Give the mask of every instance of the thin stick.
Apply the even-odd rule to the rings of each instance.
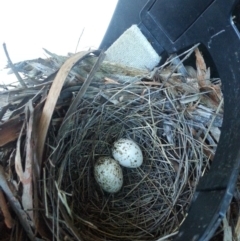
[[[76,45],[75,53],[76,53],[81,39],[84,32],[85,28],[83,28],[78,40],[77,47]]]
[[[80,233],[71,220],[68,215],[63,205],[60,202],[59,208],[65,222],[65,224],[72,232],[75,237],[78,241],[81,241],[82,239],[80,235]]]
[[[222,106],[223,102],[223,98],[222,98],[218,107],[215,114],[212,119],[209,125],[204,137],[202,141],[204,142],[202,143],[204,143],[209,133],[211,128],[214,121]]]
[[[198,43],[196,44],[191,48],[180,54],[173,58],[170,58],[172,59],[165,62],[167,63],[165,63],[158,68],[162,68],[161,69],[166,66],[170,63],[175,59],[185,55],[186,53],[188,58],[193,52],[200,44],[201,43]]]
[[[9,64],[16,77],[21,85],[25,88],[27,88],[27,86],[19,74],[12,62],[9,56],[6,45],[7,44],[3,43],[3,46],[5,54],[8,60],[8,64]]]
[[[171,72],[171,73],[167,78],[162,84],[162,88],[161,86],[162,89],[163,87],[168,80],[170,79],[172,75],[175,71],[176,70],[177,70],[179,66],[182,66],[184,61],[188,58],[190,57],[190,56],[197,47],[200,44],[198,44],[194,46],[189,50],[188,49],[187,53],[182,60],[179,59],[180,55],[176,56],[173,57],[170,61],[170,62],[174,62],[175,59],[175,62],[179,62],[178,63]]]
[[[176,235],[178,232],[177,230],[176,232],[169,234],[155,241],[163,241],[171,237]]]

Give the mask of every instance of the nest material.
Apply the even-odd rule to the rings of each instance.
[[[184,76],[177,71],[177,67],[170,61],[163,66],[150,73],[106,62],[102,64],[75,110],[65,118],[75,97],[83,87],[89,71],[96,61],[96,57],[90,56],[75,66],[68,76],[57,102],[50,126],[44,156],[44,166],[39,166],[43,174],[40,190],[37,181],[33,179],[35,190],[34,195],[41,192],[39,205],[33,197],[34,209],[43,209],[44,222],[50,230],[52,235],[61,239],[86,240],[157,240],[161,237],[174,234],[184,220],[188,207],[199,179],[209,167],[214,155],[220,133],[223,111],[222,107],[223,101],[219,81],[214,84],[209,81],[210,74],[199,51],[195,48],[197,72],[188,66],[189,76]],[[28,89],[15,89],[3,92],[3,97],[7,94],[12,103],[18,103],[13,112],[4,112],[4,118],[9,120],[5,122],[5,130],[9,129],[8,122],[16,124],[19,131],[23,123],[27,130],[26,146],[32,143],[29,133],[29,127],[33,121],[31,105],[25,110],[25,122],[14,121],[25,107],[28,99],[32,99],[36,116],[41,115],[41,99],[48,90],[51,83],[51,77],[55,76],[57,69],[67,58],[54,55],[50,53],[52,58],[47,61],[29,61],[15,65],[23,67],[18,70],[24,74]],[[143,164],[140,168],[132,169],[122,167],[124,178],[123,188],[116,194],[109,194],[101,190],[93,177],[93,166],[99,156],[111,156],[111,148],[114,141],[122,137],[134,140],[141,148],[144,158]],[[29,148],[20,148],[20,141],[24,135],[23,128],[18,137],[17,150],[22,152],[22,162],[29,154]],[[15,135],[0,139],[0,144],[4,145],[16,139]],[[12,148],[8,148],[3,159],[8,160],[10,154],[15,155]],[[18,180],[18,173],[11,178]],[[41,233],[35,222],[36,232]],[[6,170],[12,170],[10,164]],[[28,212],[29,218],[33,214]]]
[[[178,227],[183,218],[182,214],[188,205],[195,187],[190,182],[197,182],[202,172],[202,167],[206,165],[208,157],[202,154],[202,144],[193,138],[191,129],[186,123],[185,117],[176,111],[168,115],[164,106],[166,97],[159,88],[147,88],[148,92],[141,96],[135,95],[134,101],[121,105],[115,105],[98,101],[82,101],[74,117],[74,123],[68,131],[66,144],[64,150],[58,150],[58,163],[60,170],[57,175],[59,189],[72,195],[67,198],[68,205],[71,209],[71,214],[75,224],[80,230],[84,240],[151,240],[166,233],[170,233]],[[139,145],[143,152],[144,162],[140,168],[133,169],[123,168],[124,180],[123,189],[114,195],[107,194],[100,189],[93,177],[93,167],[96,160],[101,156],[111,156],[111,148],[114,141],[122,137],[132,139]],[[169,129],[172,140],[171,145],[164,136],[164,127],[173,126]],[[119,88],[114,88],[114,92],[119,92],[124,96],[125,91],[129,93],[127,88],[123,91]],[[90,222],[93,228],[88,228]]]
[[[207,146],[196,133],[201,131],[201,124],[190,121],[188,109],[190,103],[181,103],[181,97],[180,93],[186,89],[200,101],[204,94],[199,93],[198,89],[194,88],[192,82],[185,84],[178,81],[174,74],[167,87],[157,85],[164,81],[164,72],[159,72],[158,81],[150,84],[139,79],[132,83],[118,84],[109,84],[104,91],[98,91],[89,98],[88,94],[81,102],[76,111],[67,122],[63,136],[59,142],[49,144],[57,147],[49,156],[53,159],[57,168],[56,177],[58,193],[65,193],[64,206],[72,220],[75,228],[79,229],[80,237],[84,240],[153,240],[176,231],[183,219],[197,183],[204,170],[207,166],[211,157],[208,152],[203,153]],[[144,161],[142,167],[134,169],[123,168],[124,182],[123,187],[117,194],[109,194],[101,190],[94,178],[93,173],[94,162],[101,156],[111,156],[112,143],[120,138],[126,138],[134,140],[140,147],[143,153]],[[50,199],[54,202],[58,198],[53,195]],[[48,187],[53,186],[51,178]],[[49,189],[48,193],[55,193],[54,190]],[[52,164],[47,167],[52,170]],[[172,86],[171,81],[176,83]]]

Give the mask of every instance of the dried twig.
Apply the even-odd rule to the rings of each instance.
[[[83,28],[78,40],[78,42],[76,46],[75,53],[76,53],[81,39],[83,35],[85,28]]]
[[[8,63],[14,73],[18,80],[21,85],[25,88],[27,88],[27,86],[19,74],[12,62],[9,56],[6,45],[7,44],[3,43],[3,47],[5,52],[5,54],[8,60]]]

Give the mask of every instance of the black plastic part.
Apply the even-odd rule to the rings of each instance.
[[[194,240],[208,240],[213,234],[218,226],[220,221],[225,214],[231,200],[239,172],[240,156],[240,92],[240,37],[239,33],[231,19],[231,14],[234,7],[238,1],[234,0],[196,1],[188,0],[181,1],[179,0],[151,0],[146,6],[141,13],[142,24],[143,24],[168,53],[174,53],[187,48],[197,43],[203,44],[208,50],[217,68],[220,77],[222,81],[224,98],[224,116],[221,134],[214,160],[210,170],[200,181],[198,185],[186,219],[181,227],[175,240],[179,241]],[[201,3],[203,7],[195,9],[196,2]],[[178,14],[174,15],[174,9]],[[196,10],[193,17],[193,9]],[[200,8],[202,12],[198,12]]]
[[[139,27],[141,31],[147,39],[148,41],[159,55],[162,55],[164,52],[165,51],[160,43],[158,42],[144,25],[140,23],[138,26]]]
[[[148,1],[149,0],[119,0],[118,2],[112,18],[105,35],[99,47],[99,49],[103,49],[104,50],[108,48],[122,33],[134,24],[138,24],[141,20],[140,21],[140,16],[139,14]]]
[[[231,192],[227,197],[226,193],[226,189],[222,190],[205,192],[195,192],[196,200],[192,202],[191,207],[187,217],[180,229],[177,236],[174,240],[202,241],[209,240],[213,235],[220,223],[225,214],[226,209],[229,205],[229,201],[233,197]],[[222,207],[217,204],[222,203]],[[204,232],[201,231],[204,229]]]
[[[222,81],[223,92],[224,96],[224,116],[220,139],[213,163],[210,170],[200,181],[198,185],[186,219],[180,228],[176,241],[198,241],[208,240],[211,238],[227,210],[231,201],[239,171],[240,159],[240,47],[240,35],[237,29],[231,20],[232,10],[239,0],[149,0],[119,0],[116,10],[104,39],[100,47],[104,49],[108,47],[129,27],[133,24],[138,23],[138,14],[143,5],[148,2],[141,12],[141,23],[139,27],[158,53],[164,52],[170,54],[175,53],[193,46],[194,44],[199,43],[205,46],[212,58]]]
[[[209,6],[214,0],[204,0],[198,1],[188,0],[184,0],[178,1],[180,0],[158,0],[156,5],[155,3],[149,10],[148,13],[151,17],[162,30],[169,39],[174,42],[195,22]]]

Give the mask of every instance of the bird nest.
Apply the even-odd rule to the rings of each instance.
[[[202,144],[193,137],[191,128],[187,124],[185,117],[176,110],[167,113],[166,100],[167,95],[158,88],[147,87],[147,91],[142,95],[137,94],[137,88],[141,93],[145,87],[136,88],[136,86],[128,85],[123,91],[122,86],[111,89],[113,95],[117,93],[122,96],[132,95],[132,100],[126,99],[125,103],[115,105],[108,102],[101,101],[101,96],[97,96],[93,101],[82,101],[73,117],[73,122],[66,131],[66,136],[61,141],[60,148],[55,149],[58,169],[56,174],[58,189],[66,193],[66,205],[70,215],[84,240],[151,240],[164,234],[169,233],[179,226],[183,218],[182,214],[187,207],[194,191],[193,182],[197,182],[208,160],[207,156],[202,154]],[[109,194],[101,190],[94,178],[93,167],[97,159],[102,156],[111,156],[112,143],[122,137],[134,140],[140,147],[143,153],[144,160],[142,166],[138,168],[123,168],[123,187],[117,194]],[[170,132],[165,136],[166,131]]]
[[[102,91],[90,86],[88,95],[80,101],[76,110],[65,122],[60,140],[52,131],[50,145],[55,146],[54,151],[49,153],[50,159],[54,161],[54,171],[50,161],[48,167],[48,173],[55,175],[53,179],[49,178],[46,184],[50,198],[49,206],[55,205],[52,216],[55,216],[58,209],[56,200],[60,201],[60,210],[65,209],[67,215],[71,218],[70,230],[76,229],[75,235],[84,240],[152,240],[175,232],[183,221],[186,210],[193,195],[197,183],[209,163],[211,156],[206,150],[206,145],[196,133],[201,130],[201,125],[191,120],[188,108],[193,101],[181,104],[181,90],[189,88],[192,98],[197,96],[194,101],[199,100],[205,92],[201,93],[194,87],[194,83],[198,85],[195,79],[190,79],[188,83],[184,84],[178,79],[179,75],[174,75],[171,80],[179,82],[164,87],[163,83],[166,79],[162,69],[155,77],[155,81],[151,82],[137,78],[129,83],[118,83],[110,82]],[[113,195],[102,190],[94,178],[93,169],[97,159],[102,156],[111,156],[111,149],[114,142],[121,138],[130,139],[137,143],[143,152],[143,164],[138,168],[130,168],[122,167],[123,173],[123,186],[121,190]],[[60,222],[56,224],[63,228],[67,225]],[[168,71],[172,71],[171,66]]]
[[[44,237],[38,225],[39,224],[51,231],[51,235],[64,240],[156,240],[162,237],[174,235],[183,221],[197,184],[200,178],[209,167],[213,159],[220,133],[223,113],[223,102],[219,79],[214,83],[209,80],[210,74],[198,49],[194,47],[191,51],[196,53],[196,70],[192,67],[186,67],[188,75],[184,76],[177,68],[184,65],[180,62],[176,67],[171,58],[162,66],[148,73],[115,64],[104,62],[99,66],[97,57],[90,55],[77,64],[76,58],[72,56],[73,67],[61,89],[59,81],[66,71],[66,63],[71,65],[69,58],[52,55],[51,59],[43,63],[22,63],[22,70],[27,77],[26,66],[31,73],[37,66],[42,65],[41,84],[28,88],[24,97],[31,100],[35,110],[35,117],[31,117],[32,109],[31,104],[25,111],[26,146],[31,145],[33,153],[27,148],[21,147],[20,141],[23,137],[24,127],[20,132],[17,143],[17,154],[22,150],[22,159],[30,154],[38,160],[38,171],[35,165],[32,171],[35,190],[30,193],[33,202],[27,205],[36,208],[27,214],[34,221],[34,226],[39,236]],[[121,138],[131,139],[139,145],[143,154],[143,164],[137,168],[121,167],[123,172],[123,186],[117,193],[111,194],[103,191],[95,180],[93,171],[96,160],[102,156],[111,156],[112,143]],[[19,176],[24,188],[28,184],[18,170],[13,179]],[[61,64],[66,61],[56,76],[56,63]],[[59,87],[60,91],[54,104],[54,91]],[[41,135],[47,127],[48,131],[46,140]],[[49,71],[51,65],[53,71],[47,77],[43,70]],[[46,117],[53,104],[53,116],[49,114],[47,122]],[[41,153],[43,146],[40,141],[44,139],[45,151]],[[38,139],[31,140],[38,130]],[[32,121],[37,127],[30,130]],[[34,74],[39,79],[39,69]],[[45,210],[40,214],[35,212],[41,209]],[[46,89],[49,93],[45,103]],[[55,77],[53,84],[49,77]],[[20,89],[17,96],[23,96]],[[11,97],[16,99],[16,91]],[[21,205],[26,206],[24,199]]]

